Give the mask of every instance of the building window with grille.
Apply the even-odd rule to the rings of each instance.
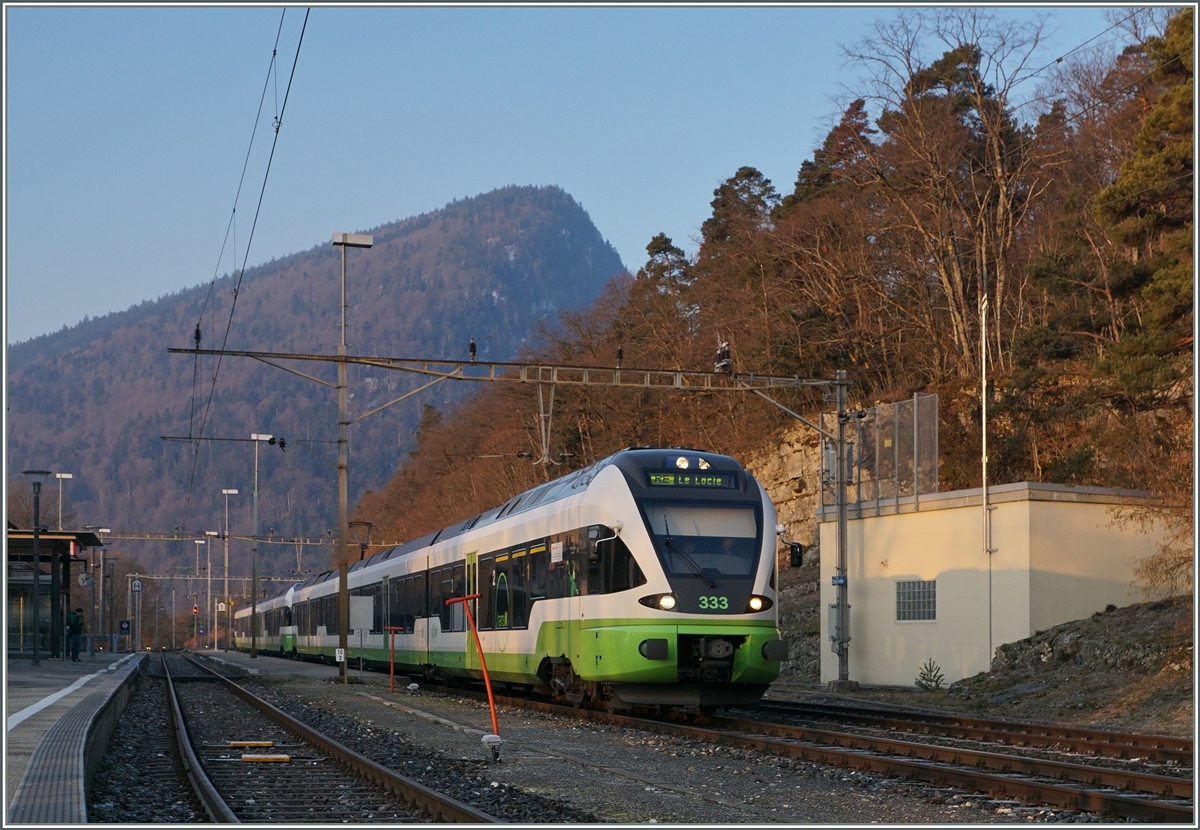
[[[936,580],[926,581],[897,581],[896,586],[896,621],[911,621],[936,620]]]

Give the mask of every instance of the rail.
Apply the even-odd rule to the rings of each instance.
[[[457,800],[441,794],[410,778],[399,774],[311,728],[258,697],[246,689],[186,655],[182,655],[195,667],[218,677],[221,684],[251,706],[284,728],[327,753],[336,760],[370,781],[401,796],[409,803],[429,813],[436,820],[458,823],[491,824],[503,822],[499,819]]]
[[[194,751],[174,686],[165,653],[160,652],[161,665],[166,679],[166,684],[171,711],[171,718],[180,755],[189,781],[210,819],[216,823],[242,823],[221,796],[204,771]]]

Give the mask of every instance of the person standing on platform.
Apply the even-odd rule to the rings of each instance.
[[[67,622],[70,635],[71,657],[72,661],[76,662],[80,662],[79,654],[81,645],[81,637],[84,631],[84,619],[82,613],[82,608],[77,608],[68,618]]]

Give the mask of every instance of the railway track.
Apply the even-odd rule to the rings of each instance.
[[[659,717],[636,716],[593,709],[582,709],[516,697],[497,698],[506,704],[689,739],[762,752],[816,763],[920,781],[936,786],[947,786],[997,797],[1074,810],[1152,822],[1193,823],[1194,784],[1188,770],[1178,770],[1172,776],[1135,768],[1115,768],[1098,764],[1030,757],[1007,746],[996,752],[994,743],[979,744],[979,748],[939,745],[924,734],[915,735],[926,740],[902,740],[866,734],[731,717],[666,715]],[[1119,757],[1128,751],[1128,744],[1104,743]],[[476,696],[460,689],[454,694]]]
[[[1039,747],[1098,757],[1157,762],[1181,768],[1193,766],[1194,750],[1192,739],[1155,735],[1141,735],[1104,730],[1008,720],[975,718],[954,714],[906,709],[800,701],[762,701],[754,708],[755,712],[781,717],[831,720],[841,723],[857,723],[884,729],[1026,747]]]
[[[161,657],[177,735],[186,770],[211,820],[224,823],[380,822],[405,823],[433,820],[474,823],[496,823],[500,820],[392,771],[301,723],[222,676],[179,654]]]

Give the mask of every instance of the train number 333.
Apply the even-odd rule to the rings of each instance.
[[[729,606],[728,598],[724,596],[699,596],[699,606],[703,610],[727,610]]]

